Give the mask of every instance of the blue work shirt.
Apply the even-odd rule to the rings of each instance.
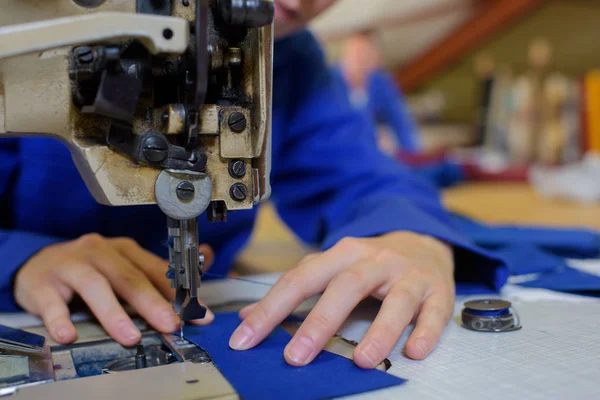
[[[347,89],[351,103],[368,117],[373,119],[375,123],[383,125],[390,129],[402,150],[409,153],[418,153],[422,148],[418,126],[406,101],[400,89],[392,77],[387,71],[380,69],[371,72],[367,80],[364,90],[352,89],[345,79],[342,68],[338,65],[334,70],[335,77],[340,80]]]
[[[505,283],[508,271],[500,260],[475,246],[455,229],[440,202],[436,189],[378,150],[373,133],[374,125],[353,107],[326,64],[321,50],[311,33],[301,32],[276,43],[274,68],[272,200],[282,218],[304,242],[327,249],[344,237],[369,237],[396,231],[411,231],[432,236],[454,245],[457,265],[457,280],[476,282],[497,289]],[[16,271],[33,255],[45,246],[74,239],[87,233],[95,232],[108,237],[131,237],[146,249],[166,258],[168,254],[166,243],[166,219],[157,206],[142,206],[134,208],[106,207],[95,202],[77,171],[66,147],[57,141],[39,138],[0,139],[0,198],[2,202],[0,240],[0,310],[16,310],[12,286]],[[209,224],[205,216],[199,218],[200,241],[213,247],[216,257],[211,273],[227,274],[236,256],[250,237],[256,214],[255,210],[229,214],[227,223]]]

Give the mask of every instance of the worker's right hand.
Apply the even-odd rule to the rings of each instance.
[[[168,301],[174,299],[174,291],[165,275],[168,268],[168,262],[140,247],[134,240],[127,238],[105,238],[96,234],[88,234],[76,240],[46,247],[29,259],[17,273],[14,288],[16,301],[23,309],[42,318],[49,333],[54,340],[62,344],[72,343],[78,335],[71,320],[68,305],[75,295],[80,295],[110,336],[122,345],[129,346],[137,344],[141,338],[141,334],[118,300],[117,295],[124,300],[157,331],[167,333],[178,330],[179,320]],[[215,256],[209,246],[201,246],[200,250],[205,254],[205,267],[209,268]],[[214,318],[214,314],[208,311],[203,323],[210,323]]]

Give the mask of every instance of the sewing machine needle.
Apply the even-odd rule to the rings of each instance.
[[[180,318],[180,337],[182,341],[183,339],[183,322]]]

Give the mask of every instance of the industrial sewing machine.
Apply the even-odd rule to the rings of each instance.
[[[198,249],[197,217],[206,212],[210,221],[226,221],[227,212],[248,209],[269,198],[272,41],[273,0],[3,0],[0,4],[0,136],[49,136],[66,143],[82,176],[95,199],[104,205],[123,206],[157,204],[167,217],[170,254],[169,278],[176,293],[174,308],[183,321],[203,318],[206,311],[198,302],[202,262]],[[116,347],[109,340],[82,340],[73,349],[43,346],[35,351],[20,347],[0,362],[8,372],[0,377],[0,394],[16,394],[24,398],[50,392],[46,387],[37,393],[34,384],[77,378],[82,373],[75,356],[76,352],[104,354],[100,371],[113,380],[100,383],[121,388],[118,371],[163,364],[161,371],[128,376],[126,388],[144,384],[144,394],[155,383],[152,394],[167,393],[174,398],[228,398],[237,396],[201,350],[177,335],[148,334],[137,352]],[[79,389],[52,384],[56,395]],[[139,388],[131,393],[118,393],[118,398],[142,393]],[[202,389],[193,386],[201,379]]]

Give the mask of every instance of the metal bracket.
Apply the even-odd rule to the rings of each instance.
[[[0,28],[0,59],[17,56],[64,47],[103,42],[113,40],[139,39],[152,54],[182,54],[187,50],[190,37],[188,21],[180,18],[141,14],[110,12],[101,12],[42,21],[25,24],[11,25]]]
[[[82,113],[98,115],[125,122],[132,124],[135,112],[142,90],[142,85],[140,80],[125,74],[114,74],[105,70],[102,74],[101,82],[98,89],[95,100],[93,105],[82,107]]]
[[[207,174],[197,173],[193,174],[188,171],[179,171],[167,170],[161,172],[155,184],[155,194],[157,203],[162,212],[169,217],[178,221],[195,219],[203,213],[208,207],[211,201],[213,188],[211,179]],[[189,199],[182,199],[180,196],[180,185],[183,183],[191,184],[190,190],[193,196]]]
[[[229,107],[220,109],[220,118],[221,156],[228,159],[245,158],[250,154],[253,154],[252,139],[251,133],[253,121],[251,119],[250,111],[241,107]],[[233,122],[231,116],[238,115],[243,118],[244,122],[237,131],[232,124]]]
[[[207,156],[201,151],[189,151],[182,147],[171,144],[162,133],[153,132],[142,135],[137,135],[132,132],[131,127],[119,122],[114,121],[111,126],[107,140],[107,144],[136,161],[142,164],[150,165],[155,168],[164,169],[185,170],[197,172],[203,172],[206,170]]]

